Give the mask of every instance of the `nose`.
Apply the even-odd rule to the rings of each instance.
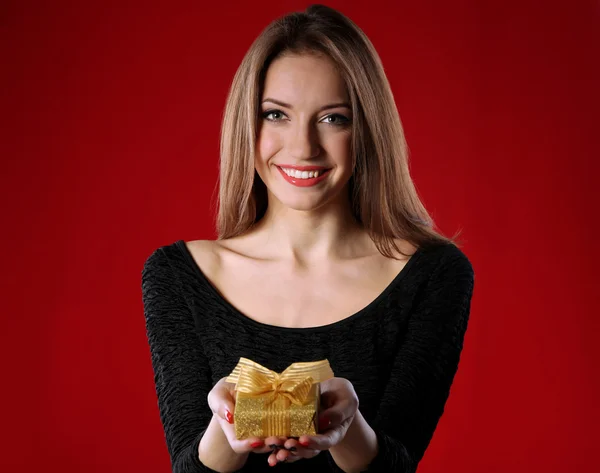
[[[318,156],[320,152],[320,144],[316,130],[309,124],[299,124],[298,126],[292,127],[290,134],[287,138],[288,142],[288,152],[290,157],[299,161]]]

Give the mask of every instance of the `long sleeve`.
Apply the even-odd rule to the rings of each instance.
[[[434,431],[443,412],[458,365],[468,321],[474,284],[474,271],[467,257],[455,246],[451,245],[420,292],[415,295],[414,310],[410,316],[405,340],[396,355],[390,378],[387,383],[377,415],[371,425],[377,436],[379,452],[369,466],[368,472],[390,471],[408,473],[415,472],[433,436]]]
[[[197,336],[191,311],[183,293],[180,279],[172,267],[167,256],[162,248],[158,248],[147,258],[142,271],[142,291],[147,338],[150,350],[160,417],[163,427],[173,473],[196,473],[213,471],[201,463],[198,457],[198,447],[200,440],[210,421],[212,413],[207,403],[207,395],[212,386],[208,363]]]

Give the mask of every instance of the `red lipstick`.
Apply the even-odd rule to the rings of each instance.
[[[325,170],[316,177],[304,179],[289,176],[278,166],[276,166],[283,177],[287,182],[295,186],[300,187],[308,187],[313,186],[317,184],[327,178],[331,169],[316,166],[300,167],[293,167],[293,169],[302,170],[300,171],[320,170],[318,171]]]
[[[294,165],[280,164],[282,165],[277,165],[278,167],[291,169],[303,171],[316,171],[329,169],[328,167],[322,166],[304,166]]]

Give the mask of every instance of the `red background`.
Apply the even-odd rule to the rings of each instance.
[[[124,472],[167,472],[169,462],[158,414],[144,324],[140,282],[143,261],[157,247],[182,239],[213,238],[211,196],[216,182],[220,120],[230,81],[250,43],[273,18],[309,5],[300,1],[209,2],[33,2],[4,0],[0,7],[2,70],[0,74],[3,244],[3,427],[1,471]],[[411,171],[423,200],[444,234],[463,227],[464,249],[475,267],[476,285],[461,364],[445,411],[419,472],[543,472],[588,471],[596,464],[599,390],[598,373],[598,212],[596,204],[600,149],[598,136],[600,31],[600,2],[489,1],[387,2],[326,2],[351,17],[369,36],[382,57],[401,114],[411,152]]]

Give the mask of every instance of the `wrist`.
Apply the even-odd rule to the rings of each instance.
[[[336,464],[347,473],[364,471],[372,461],[378,453],[378,446],[377,437],[374,431],[368,424],[362,415],[358,409],[343,439],[336,445],[330,448],[329,450]]]
[[[238,470],[246,463],[249,453],[238,453],[233,450],[216,416],[217,415],[213,415],[208,427],[198,446],[198,458],[202,464],[216,471],[223,472],[230,472]]]

